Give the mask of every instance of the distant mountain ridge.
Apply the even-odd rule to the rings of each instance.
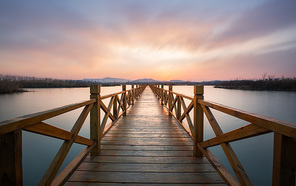
[[[106,77],[102,79],[88,79],[86,78],[81,81],[85,81],[90,82],[101,83],[127,83],[131,81],[131,80],[119,78],[117,78]]]
[[[165,84],[188,84],[197,83],[195,82],[186,81],[180,80],[162,81],[161,81],[150,78],[146,78],[134,80],[132,80],[120,78],[104,77],[106,78],[98,79],[92,79],[86,78],[80,81],[89,82],[104,84],[140,84],[150,84],[148,83],[154,84],[152,83],[158,84],[156,83]]]

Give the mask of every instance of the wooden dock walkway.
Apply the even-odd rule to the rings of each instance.
[[[100,156],[87,156],[87,157],[68,180],[66,185],[70,185],[93,184],[97,183],[104,184],[129,184],[133,185],[146,184],[225,184],[221,178],[205,157],[197,157],[193,156],[193,142],[173,118],[168,116],[167,109],[160,105],[157,99],[149,88],[147,87],[140,98],[137,101],[135,105],[128,110],[127,115],[119,120],[104,137],[101,142],[101,152]]]

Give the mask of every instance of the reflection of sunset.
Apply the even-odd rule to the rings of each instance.
[[[286,0],[282,1],[238,2],[234,1],[227,5],[216,2],[216,6],[210,3],[182,1],[173,3],[169,1],[156,2],[152,1],[144,2],[92,2],[87,5],[80,2],[70,4],[52,1],[51,3],[21,2],[17,4],[0,3],[0,28],[5,28],[0,31],[0,74],[6,74],[70,79],[117,77],[129,79],[150,78],[161,80],[169,80],[176,79],[198,81],[207,80],[245,78],[259,78],[265,73],[277,76],[295,76],[296,38],[295,2]]]

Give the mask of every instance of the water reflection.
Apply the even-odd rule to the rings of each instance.
[[[296,118],[294,114],[296,107],[296,92],[284,92],[227,90],[225,89],[215,89],[212,87],[205,87],[205,99],[243,110],[268,116],[289,122],[296,123]],[[24,92],[26,93],[0,95],[0,120],[6,120],[23,115],[50,109],[69,104],[89,99],[89,88],[68,88],[66,89],[30,89],[31,92]],[[251,180],[256,185],[271,185],[272,165],[273,134],[267,134],[261,136],[231,143],[233,148],[245,169]],[[23,157],[24,185],[37,185],[39,181],[61,145],[63,141],[56,139],[26,132],[23,132]],[[82,109],[79,109],[57,117],[44,121],[69,131],[72,127],[79,115]],[[247,124],[247,123],[241,120],[216,111],[212,111],[224,132],[238,128]],[[81,150],[85,146],[75,144],[71,149],[61,169],[67,165]],[[222,147],[212,147],[211,150],[227,168],[232,172],[231,168],[221,148]],[[184,94],[189,96],[193,96],[193,86],[174,86],[173,91]],[[121,91],[121,86],[115,87],[102,87],[101,95],[104,95]],[[205,140],[215,136],[207,120],[205,118]],[[89,138],[89,119],[88,117],[79,134]],[[140,114],[154,114],[149,112],[149,108],[139,108],[137,112]],[[109,99],[102,101],[108,106]],[[155,97],[150,97],[146,100],[155,100]],[[185,99],[187,105],[191,102]],[[131,88],[131,86],[127,86],[127,90]],[[167,113],[165,109],[162,112]],[[101,112],[102,117],[104,112]]]

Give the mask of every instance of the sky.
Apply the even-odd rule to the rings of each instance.
[[[264,75],[279,77],[296,77],[296,0],[250,0],[246,1],[228,0],[107,0],[91,0],[87,1],[75,0],[53,0],[49,1],[31,0],[0,0],[0,74],[68,79],[99,78],[110,77],[130,79],[152,78],[158,80],[174,80],[199,81],[243,79],[260,79]]]

